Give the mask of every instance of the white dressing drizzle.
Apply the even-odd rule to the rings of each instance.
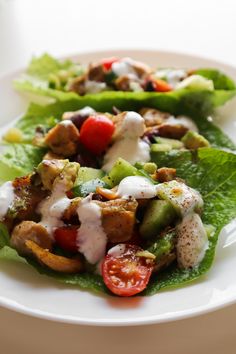
[[[155,77],[159,78],[160,79],[164,79],[173,87],[171,88],[175,88],[178,83],[182,80],[186,78],[187,75],[186,70],[182,69],[162,69],[155,72]]]
[[[183,219],[181,223],[176,227],[177,237],[177,243],[176,247],[177,251],[177,257],[180,267],[185,268],[195,267],[201,262],[204,257],[205,253],[209,246],[209,243],[206,231],[199,215],[195,213],[188,213]]]
[[[53,237],[53,233],[55,229],[64,225],[63,221],[61,219],[62,215],[69,206],[72,201],[66,196],[65,192],[65,188],[62,184],[57,184],[54,188],[50,197],[47,198],[40,203],[38,210],[42,217],[40,223],[42,225],[46,228],[49,234]]]
[[[106,248],[107,241],[107,237],[104,231],[102,226],[101,209],[97,204],[92,201],[91,196],[89,196],[82,200],[77,209],[78,216],[81,223],[81,225],[78,231],[77,243],[78,249],[85,257],[89,263],[94,264],[98,262],[104,257]]]
[[[0,220],[5,217],[6,214],[9,208],[13,202],[15,196],[14,193],[14,188],[12,184],[12,182],[8,181],[10,182],[5,182],[4,184],[0,186]]]
[[[85,106],[85,107],[77,111],[77,114],[78,112],[80,116],[85,117],[86,117],[95,113],[95,111],[92,107],[88,106]]]
[[[131,197],[137,199],[147,199],[154,198],[156,195],[156,186],[150,181],[146,178],[141,176],[130,176],[125,178],[120,182],[120,183],[118,187],[117,194],[121,197],[125,199],[129,199]]]
[[[92,81],[89,80],[85,82],[85,89],[87,93],[98,93],[104,91],[107,87],[106,83],[102,82]]]
[[[103,167],[102,167],[104,171],[109,172],[116,161],[120,156],[132,164],[139,162],[146,162],[150,160],[150,148],[148,144],[139,138],[143,135],[145,130],[145,126],[143,117],[137,113],[132,111],[127,113],[117,133],[118,137],[112,146],[107,152],[104,158],[104,163]]]

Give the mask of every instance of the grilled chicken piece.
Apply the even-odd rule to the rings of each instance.
[[[83,268],[83,264],[81,260],[78,258],[68,258],[51,253],[48,249],[45,249],[41,247],[36,243],[34,241],[28,240],[25,243],[29,251],[37,258],[40,263],[55,271],[63,273],[76,273],[80,272]]]
[[[164,168],[157,169],[157,171],[155,173],[154,179],[157,180],[162,183],[165,182],[171,181],[171,180],[175,179],[176,175],[176,169],[172,168],[162,167]]]
[[[133,200],[115,199],[116,200],[105,201],[107,202],[93,201],[101,208],[102,216],[102,225],[109,241],[113,243],[122,242],[129,240],[133,234],[133,230],[135,222],[135,213],[138,205],[137,201]]]
[[[105,79],[105,74],[104,70],[103,65],[99,63],[100,64],[91,64],[89,67],[87,75],[88,79],[89,80],[99,82],[103,82]]]
[[[50,151],[49,151],[44,155],[43,160],[62,160],[63,158],[63,156],[58,155]]]
[[[36,244],[45,249],[51,250],[52,248],[52,240],[49,235],[45,227],[40,224],[36,223],[32,221],[23,221],[18,225],[14,228],[10,241],[11,246],[17,250],[19,254],[24,255],[32,255],[32,252],[26,246],[26,241],[29,240],[34,241]]]
[[[45,137],[45,144],[51,149],[53,153],[67,157],[74,155],[77,151],[79,142],[79,132],[75,125],[69,120],[64,120],[58,124],[53,128],[49,131]]]
[[[76,77],[76,78],[72,80],[69,86],[69,91],[75,92],[76,93],[80,95],[85,95],[86,93],[86,89],[85,85],[86,79],[86,75],[84,75],[82,76]]]
[[[126,75],[119,77],[115,80],[115,85],[117,89],[117,90],[122,91],[131,91],[130,86],[130,82],[133,81],[129,76],[124,76]]]
[[[165,112],[162,112],[156,109],[148,108],[142,108],[139,112],[140,115],[144,118],[146,127],[150,127],[163,124],[164,123],[166,119],[170,117],[170,114]]]
[[[13,204],[8,212],[6,217],[7,219],[28,220],[35,220],[36,216],[37,216],[36,211],[38,204],[47,196],[48,192],[41,190],[40,186],[33,185],[31,180],[34,176],[29,175],[22,177],[16,178],[13,182],[15,197]]]
[[[185,126],[181,124],[177,124],[175,125],[167,123],[164,123],[158,127],[158,135],[162,137],[170,138],[175,139],[181,139],[186,133],[189,129]]]

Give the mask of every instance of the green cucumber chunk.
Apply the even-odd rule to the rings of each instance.
[[[91,193],[95,193],[97,188],[98,187],[109,188],[109,187],[105,182],[100,179],[97,178],[86,182],[82,184],[78,185],[72,189],[72,191],[75,197],[85,197]]]
[[[78,172],[78,173],[75,185],[79,185],[88,181],[95,179],[100,179],[104,176],[104,172],[102,170],[98,169],[91,168],[87,167],[81,167]]]
[[[149,202],[147,207],[139,230],[142,237],[145,238],[152,238],[158,235],[158,233],[168,226],[173,222],[176,217],[176,212],[171,203],[165,200],[153,200]]]
[[[119,158],[113,166],[109,174],[102,179],[105,183],[111,187],[113,187],[119,184],[121,180],[125,178],[125,177],[137,175],[138,170],[128,162],[121,158]]]

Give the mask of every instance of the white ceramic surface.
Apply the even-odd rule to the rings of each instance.
[[[152,297],[139,297],[127,299],[98,296],[78,289],[74,287],[70,287],[59,284],[53,280],[39,274],[26,265],[20,265],[13,263],[1,262],[0,281],[0,305],[34,316],[65,322],[98,325],[131,325],[155,323],[175,320],[196,315],[236,302],[236,279],[232,271],[236,266],[236,244],[232,242],[235,238],[235,224],[227,227],[221,234],[220,240],[214,265],[209,273],[198,281],[180,289],[169,291],[163,291]],[[190,56],[165,52],[149,51],[117,51],[109,52],[103,52],[89,53],[77,56],[83,63],[111,55],[122,56],[130,56],[156,66],[196,67],[218,67],[236,79],[236,69],[221,63]],[[3,77],[0,81],[0,90],[3,101],[0,109],[2,128],[17,116],[23,112],[26,104],[11,90],[11,81],[16,74]],[[236,111],[236,100],[233,100],[217,113],[215,120],[234,140],[236,136],[236,125],[235,121]]]

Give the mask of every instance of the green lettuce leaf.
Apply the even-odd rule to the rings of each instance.
[[[33,59],[28,68],[26,74],[14,82],[14,87],[19,91],[31,93],[41,96],[48,96],[58,101],[77,100],[78,102],[77,106],[81,108],[88,105],[93,107],[99,111],[111,111],[112,107],[115,106],[122,110],[128,109],[129,104],[133,105],[134,109],[138,109],[144,106],[154,107],[175,114],[185,114],[194,116],[210,114],[217,107],[222,105],[236,95],[236,88],[234,82],[226,75],[215,69],[198,69],[196,73],[214,81],[215,90],[211,92],[209,91],[185,89],[178,90],[166,93],[140,92],[131,92],[109,91],[96,94],[89,94],[82,97],[72,92],[66,92],[50,88],[49,78],[50,74],[54,74],[63,69],[68,69],[72,65],[71,61],[60,62],[47,54],[41,57]]]
[[[191,270],[181,270],[173,266],[169,268],[165,271],[153,276],[147,288],[142,295],[151,295],[162,289],[173,287],[178,287],[184,284],[192,281],[198,278],[207,272],[211,266],[214,259],[215,249],[219,233],[223,227],[236,217],[236,155],[219,150],[208,148],[203,148],[193,153],[189,151],[177,151],[166,153],[159,153],[153,154],[152,159],[160,166],[169,166],[177,168],[177,176],[185,179],[190,186],[199,190],[203,197],[204,201],[204,211],[202,218],[204,223],[213,225],[215,228],[215,233],[211,237],[209,241],[209,248],[206,252],[205,256],[199,267]],[[101,276],[88,274],[65,275],[56,273],[48,269],[43,267],[35,261],[29,260],[27,261],[40,272],[56,279],[61,282],[78,286],[84,289],[89,289],[94,291],[107,292],[103,282]],[[6,230],[0,228],[0,238],[1,242],[0,259],[19,260],[17,253],[8,246],[9,238],[3,235]]]
[[[158,153],[152,154],[152,160],[160,166],[170,166],[176,168],[178,177],[183,178],[192,187],[196,189],[202,194],[204,202],[204,212],[201,218],[205,224],[212,224],[215,228],[215,232],[209,241],[209,248],[206,252],[205,257],[198,268],[190,270],[181,270],[173,267],[159,274],[156,280],[154,276],[144,294],[150,295],[156,293],[158,290],[171,287],[177,287],[185,283],[195,280],[208,271],[213,262],[218,236],[222,228],[236,217],[236,155],[219,150],[203,148],[193,153],[189,151],[182,152],[178,151],[167,153]]]
[[[42,158],[45,153],[45,149],[39,148],[34,146],[30,144],[6,144],[2,146],[3,152],[0,157],[0,182],[12,180],[16,177],[25,175],[29,173],[41,162]]]

